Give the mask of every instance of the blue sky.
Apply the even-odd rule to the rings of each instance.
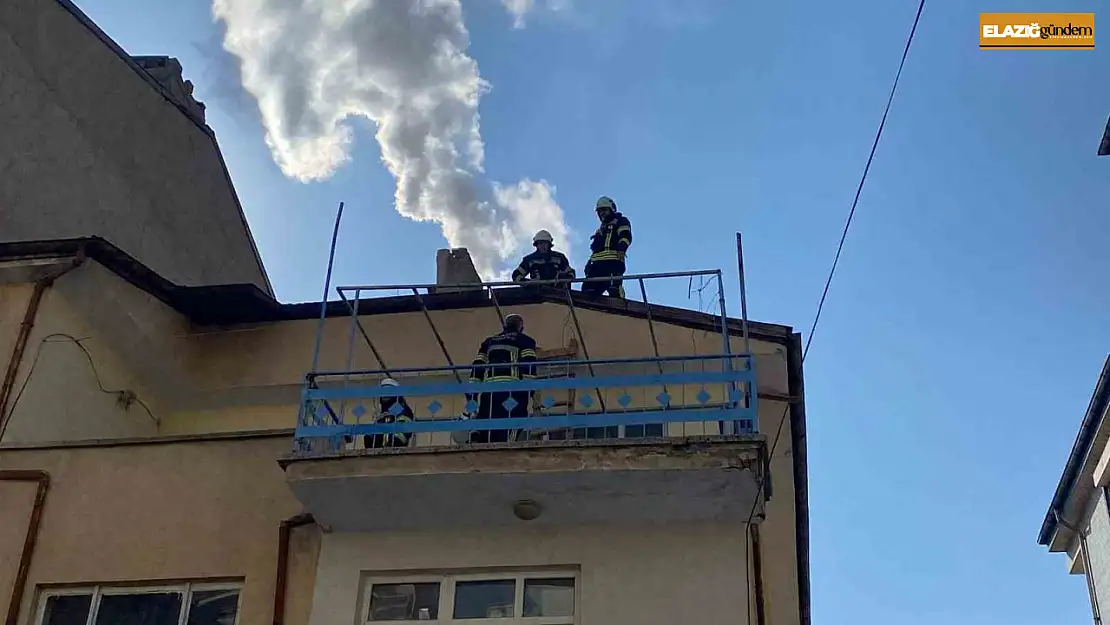
[[[1034,539],[1110,343],[1110,246],[1110,160],[1094,156],[1110,107],[1110,59],[1100,41],[1097,51],[979,51],[976,41],[978,11],[1095,11],[1095,0],[934,3],[927,5],[805,372],[809,434],[814,622],[875,624],[995,623],[1009,625],[1086,622],[1090,617],[1083,578],[1065,575],[1065,557],[1049,555]],[[591,203],[602,192],[615,198],[635,226],[633,272],[723,267],[735,286],[734,230],[744,231],[751,317],[807,331],[916,7],[915,0],[860,0],[852,3],[619,0],[573,2],[568,11],[538,13],[520,30],[495,0],[464,0],[472,56],[493,88],[480,103],[487,172],[492,180],[546,179],[578,235],[576,265],[595,221]],[[351,162],[326,182],[305,184],[286,179],[269,156],[256,110],[238,89],[206,3],[163,0],[78,0],[78,4],[130,53],[177,55],[205,101],[278,296],[286,302],[319,298],[335,204],[349,203],[335,272],[338,283],[431,282],[435,249],[445,244],[437,225],[406,220],[392,209],[393,180],[382,166],[370,123],[361,124]],[[675,288],[667,303],[694,306]]]

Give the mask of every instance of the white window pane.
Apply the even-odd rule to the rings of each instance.
[[[229,590],[217,590],[195,591],[191,594],[190,609],[188,614],[187,625],[234,625],[236,618],[239,596],[239,590],[231,589]]]
[[[454,618],[462,619],[509,618],[514,617],[515,587],[515,579],[503,580],[475,581],[458,582],[455,587]]]
[[[94,625],[177,625],[182,607],[182,596],[180,592],[154,592],[156,593],[126,594],[106,594],[101,596]]]
[[[439,582],[424,583],[392,584],[373,584],[371,591],[369,621],[424,620],[438,620],[438,611],[440,591]]]
[[[549,579],[526,579],[524,586],[523,617],[564,617],[573,616],[574,608],[575,580],[571,578],[553,578]]]
[[[82,625],[86,623],[92,598],[92,594],[74,595],[51,596],[47,598],[45,608],[42,625]]]

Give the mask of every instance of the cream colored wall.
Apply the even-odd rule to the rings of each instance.
[[[6,443],[58,441],[293,428],[304,375],[311,366],[317,320],[305,320],[221,328],[193,328],[184,317],[154,297],[138,289],[92,260],[62,277],[46,291],[17,378],[17,389],[26,386],[12,409],[10,424],[2,440]],[[544,348],[564,347],[573,338],[586,345],[593,359],[650,357],[652,348],[646,320],[586,310],[578,313],[584,336],[577,336],[564,305],[540,304],[505,309],[526,316],[527,329]],[[361,321],[391,368],[443,366],[446,362],[421,312],[362,316]],[[455,363],[469,363],[480,340],[499,328],[492,309],[439,311],[432,313]],[[662,356],[720,353],[719,334],[656,322],[656,338]],[[5,285],[0,306],[0,347],[6,361],[26,308],[31,285]],[[785,349],[777,344],[753,341],[761,392],[786,393]],[[348,318],[330,318],[325,327],[321,363],[323,369],[347,368]],[[366,344],[356,337],[350,363],[356,368],[379,368]],[[131,390],[141,402],[124,409],[117,404],[117,396],[99,390],[94,370],[108,391]],[[715,424],[671,424],[672,436],[709,433]],[[659,389],[633,390],[634,402],[652,404]],[[454,412],[461,412],[462,396],[439,399]],[[685,388],[685,400],[692,402],[697,388]],[[683,388],[670,388],[677,402],[683,399]],[[742,351],[742,340],[732,337],[733,351]],[[72,338],[89,351],[91,365]],[[709,388],[718,397],[724,389]]]
[[[32,240],[103,236],[171,281],[188,285],[235,283],[255,283],[265,290],[269,288],[232,190],[225,177],[218,150],[210,136],[168,101],[58,3],[52,0],[4,0],[0,5],[0,157],[0,239]]]
[[[153,296],[134,287],[95,261],[88,261],[61,277],[45,290],[21,362],[9,411],[10,421],[2,442],[40,442],[152,436],[164,433],[159,423],[176,409],[182,398],[192,395],[188,378],[189,344],[182,339],[190,329],[186,319]],[[13,343],[29,301],[32,285],[0,285],[0,358],[7,365]],[[126,408],[120,406],[115,391],[132,391],[139,400]]]
[[[271,621],[280,522],[301,510],[288,488],[276,459],[289,448],[285,436],[239,440],[40,450],[0,450],[0,469],[41,469],[52,475],[37,546],[33,559],[20,625],[28,625],[36,587],[43,584],[128,583],[160,580],[245,579],[240,625],[268,625]],[[9,557],[21,542],[34,491],[23,484],[0,482],[0,614],[4,614],[18,558]],[[317,543],[316,530],[311,527],[297,531],[292,542],[286,625],[305,625],[313,583]]]
[[[673,625],[677,624],[726,625],[744,624],[745,556],[742,531],[735,525],[695,524],[662,527],[604,526],[533,530],[526,529],[470,530],[431,533],[325,534],[319,560],[311,625],[348,625],[359,622],[360,581],[367,576],[396,576],[437,570],[497,567],[520,569],[554,565],[580,569],[577,621],[580,625]]]
[[[293,427],[302,376],[309,366],[316,322],[312,320],[267,324],[217,331],[192,328],[176,313],[94,263],[88,263],[47,290],[17,383],[21,385],[36,351],[42,345],[40,358],[15,411],[4,443],[190,434]],[[771,463],[775,493],[766,510],[768,521],[763,528],[765,585],[770,598],[768,612],[779,612],[778,623],[795,623],[797,600],[791,433],[787,422]],[[443,358],[420,313],[365,316],[362,320],[392,367],[437,366]],[[592,358],[646,357],[652,353],[646,321],[582,310],[579,317]],[[481,338],[497,329],[496,317],[488,310],[432,312],[457,363],[468,361]],[[545,348],[563,345],[574,333],[563,328],[567,310],[551,303],[509,309],[525,315],[529,330]],[[718,334],[657,323],[656,333],[661,355],[720,352]],[[760,392],[787,395],[786,350],[778,344],[754,341]],[[84,340],[106,389],[131,388],[152,406],[159,421],[154,423],[139,407],[122,410],[111,395],[100,392],[82,353],[68,340],[42,342],[48,335],[62,332]],[[16,334],[30,286],[4,286],[0,317],[0,348]],[[323,367],[345,367],[346,319],[331,319],[326,326]],[[772,437],[787,409],[784,403],[762,399],[760,405],[760,430]],[[367,348],[355,351],[355,367],[377,367]],[[289,439],[279,439],[273,459],[289,450]],[[733,350],[740,352],[741,339],[733,337]],[[14,453],[0,449],[0,457]]]
[[[0,481],[0,615],[6,614],[17,572],[17,566],[24,543],[38,486],[35,482]]]
[[[292,427],[295,423],[297,401],[304,374],[310,369],[317,323],[316,319],[235,327],[228,331],[196,333],[182,339],[191,345],[184,349],[194,354],[195,394],[188,400],[189,406],[173,413],[163,424],[165,433],[194,433],[203,431]],[[652,357],[652,348],[646,320],[586,310],[577,312],[585,337],[577,337],[566,307],[554,303],[504,308],[526,316],[526,330],[544,348],[564,347],[571,338],[583,339],[592,359]],[[446,361],[421,312],[362,316],[360,321],[391,369],[445,366]],[[499,330],[497,318],[492,309],[433,311],[432,315],[455,364],[469,364],[481,339]],[[722,349],[720,334],[655,322],[660,355],[665,356],[720,353]],[[753,341],[761,392],[787,394],[785,349],[777,344]],[[350,325],[347,318],[330,318],[324,330],[320,367],[323,371],[347,369]],[[353,369],[377,369],[381,367],[357,332],[350,360]],[[700,424],[684,424],[683,430],[690,435],[703,433]],[[439,398],[447,407],[462,403],[462,398]],[[738,337],[732,337],[732,350],[741,352],[743,341]],[[225,408],[230,401],[236,404],[234,415]],[[690,388],[688,401],[697,391]]]
[[[116,394],[102,391],[100,386],[109,391],[131,389],[143,402],[156,408],[158,403],[120,356],[119,352],[104,334],[93,329],[85,300],[73,301],[64,285],[84,282],[83,278],[106,270],[89,262],[44,292],[32,332],[26,346],[8,406],[9,420],[2,440],[6,443],[59,440],[74,440],[157,435],[157,423],[136,403],[126,410],[118,404]],[[13,344],[29,298],[30,285],[4,285],[0,290],[0,343]],[[5,367],[12,352],[10,346],[1,345],[0,357]],[[88,358],[80,348],[88,350]]]

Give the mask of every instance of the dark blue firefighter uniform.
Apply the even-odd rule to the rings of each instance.
[[[575,271],[571,266],[566,256],[560,252],[553,250],[545,252],[537,250],[525,256],[518,267],[513,271],[512,278],[513,282],[524,282],[528,280],[545,280],[574,279]]]
[[[614,212],[606,222],[602,223],[591,238],[591,256],[585,268],[585,278],[610,277],[618,278],[624,275],[626,253],[632,242],[632,232],[630,222],[621,212]],[[582,292],[601,295],[606,293],[613,297],[624,297],[622,280],[616,279],[609,281],[583,282]]]
[[[387,423],[410,422],[414,420],[414,415],[412,409],[403,398],[383,397],[380,400],[380,414],[375,423]],[[364,444],[366,448],[403,447],[408,447],[412,433],[392,433],[389,434],[364,435]],[[400,404],[400,410],[393,408],[395,404]]]
[[[523,332],[505,331],[484,340],[472,364],[470,382],[489,382],[526,380],[535,378],[537,357],[535,340]],[[479,406],[475,419],[507,418],[528,416],[531,393],[527,391],[481,393],[478,400]],[[470,442],[507,442],[509,430],[472,431]]]

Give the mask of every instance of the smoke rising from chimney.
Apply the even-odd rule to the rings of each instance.
[[[468,247],[481,275],[491,277],[543,227],[551,231],[558,245],[569,255],[569,230],[554,196],[555,189],[545,181],[525,179],[507,186],[488,181],[483,174],[484,146],[480,133],[478,103],[490,86],[480,76],[476,61],[465,53],[470,41],[459,0],[213,0],[213,14],[227,26],[223,46],[241,61],[243,87],[257,99],[271,154],[285,175],[303,181],[325,180],[349,161],[353,132],[350,120],[359,116],[375,121],[382,161],[396,180],[395,207],[403,216],[419,221],[437,222],[451,247]]]

